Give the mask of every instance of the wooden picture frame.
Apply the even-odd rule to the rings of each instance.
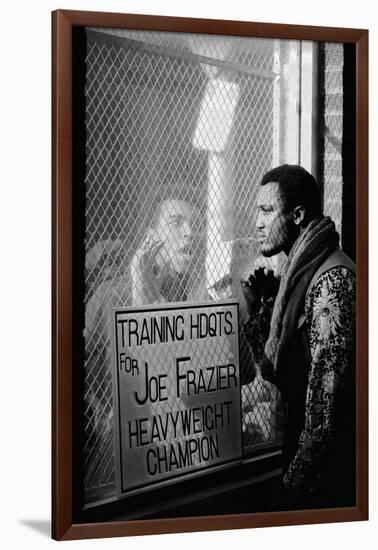
[[[165,533],[214,530],[362,520],[368,519],[368,105],[368,30],[334,28],[152,16],[58,10],[52,13],[52,232],[52,403],[52,537],[59,540]],[[75,368],[74,343],[78,329],[75,319],[74,303],[76,298],[74,282],[78,265],[75,261],[75,220],[78,204],[73,202],[73,150],[75,146],[75,132],[84,132],[72,125],[74,104],[73,74],[74,70],[73,34],[76,27],[106,27],[173,32],[335,42],[354,44],[356,48],[356,150],[355,154],[356,176],[357,328],[357,438],[356,458],[357,462],[356,507],[239,514],[165,519],[89,522],[74,523],[74,489],[78,482],[73,468],[75,428],[73,416],[73,403],[76,391],[74,372]]]

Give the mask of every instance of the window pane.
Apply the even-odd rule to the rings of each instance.
[[[85,439],[85,487],[88,499],[114,493],[113,409],[110,358],[109,323],[111,307],[170,302],[205,302],[234,297],[240,302],[240,367],[243,399],[250,407],[249,422],[243,426],[244,455],[279,441],[276,393],[260,380],[243,332],[246,310],[239,277],[248,277],[256,264],[258,250],[255,236],[255,205],[257,184],[265,172],[279,162],[299,162],[299,42],[137,31],[95,29],[88,31],[86,90],[86,204]],[[151,272],[150,282],[139,274]]]

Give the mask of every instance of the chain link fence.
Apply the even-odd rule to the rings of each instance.
[[[342,143],[343,139],[343,72],[344,50],[343,44],[324,43],[321,50],[322,55],[321,60],[324,72],[324,86],[322,90],[324,109],[323,117],[324,133],[322,144],[323,168],[324,212],[334,220],[337,229],[341,236],[342,221],[343,175]]]
[[[257,183],[277,158],[274,119],[281,51],[286,47],[283,41],[121,30],[87,29],[86,86],[86,232],[85,411],[84,486],[87,501],[115,494],[112,381],[110,359],[109,321],[111,308],[147,302],[133,278],[135,258],[148,262],[146,254],[157,232],[163,246],[155,256],[176,260],[178,276],[170,276],[160,294],[166,302],[203,302],[232,297],[242,301],[239,279],[252,271],[258,252],[254,238]],[[257,376],[241,326],[240,333],[240,361],[243,401],[250,404],[251,424],[243,431],[243,446],[245,455],[264,445],[277,443],[279,435],[275,422],[277,397]],[[179,241],[184,232],[186,242]]]

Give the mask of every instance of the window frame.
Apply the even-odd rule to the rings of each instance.
[[[216,22],[173,18],[147,17],[131,15],[65,11],[58,11],[53,13],[53,103],[52,107],[53,129],[53,270],[53,345],[52,349],[53,367],[53,476],[53,537],[59,540],[101,536],[243,527],[367,519],[368,500],[367,493],[367,297],[367,210],[368,123],[367,72],[368,31],[356,29],[336,29],[220,21]],[[103,524],[95,521],[89,525],[76,524],[74,515],[75,483],[73,440],[76,432],[74,427],[73,402],[78,389],[73,383],[76,360],[73,353],[77,327],[73,307],[76,294],[73,274],[77,275],[78,264],[74,262],[76,227],[74,222],[72,178],[73,155],[72,146],[77,138],[72,129],[73,95],[72,82],[73,66],[72,35],[74,26],[103,25],[164,30],[180,30],[186,32],[214,32],[220,34],[267,36],[281,38],[349,42],[357,45],[357,115],[356,126],[357,152],[356,156],[357,192],[358,280],[357,350],[359,363],[357,409],[358,413],[357,470],[358,489],[356,508],[282,513],[248,514],[247,517],[226,515],[219,518],[199,518],[184,520],[168,520],[162,525],[147,521]]]

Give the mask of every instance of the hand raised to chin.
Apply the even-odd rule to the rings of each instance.
[[[161,292],[162,286],[165,279],[169,273],[169,266],[167,262],[159,261],[159,254],[164,246],[164,242],[159,239],[153,230],[149,230],[146,237],[139,248],[134,255],[131,262],[132,292],[132,301],[133,305],[150,304],[160,301],[162,297]]]

